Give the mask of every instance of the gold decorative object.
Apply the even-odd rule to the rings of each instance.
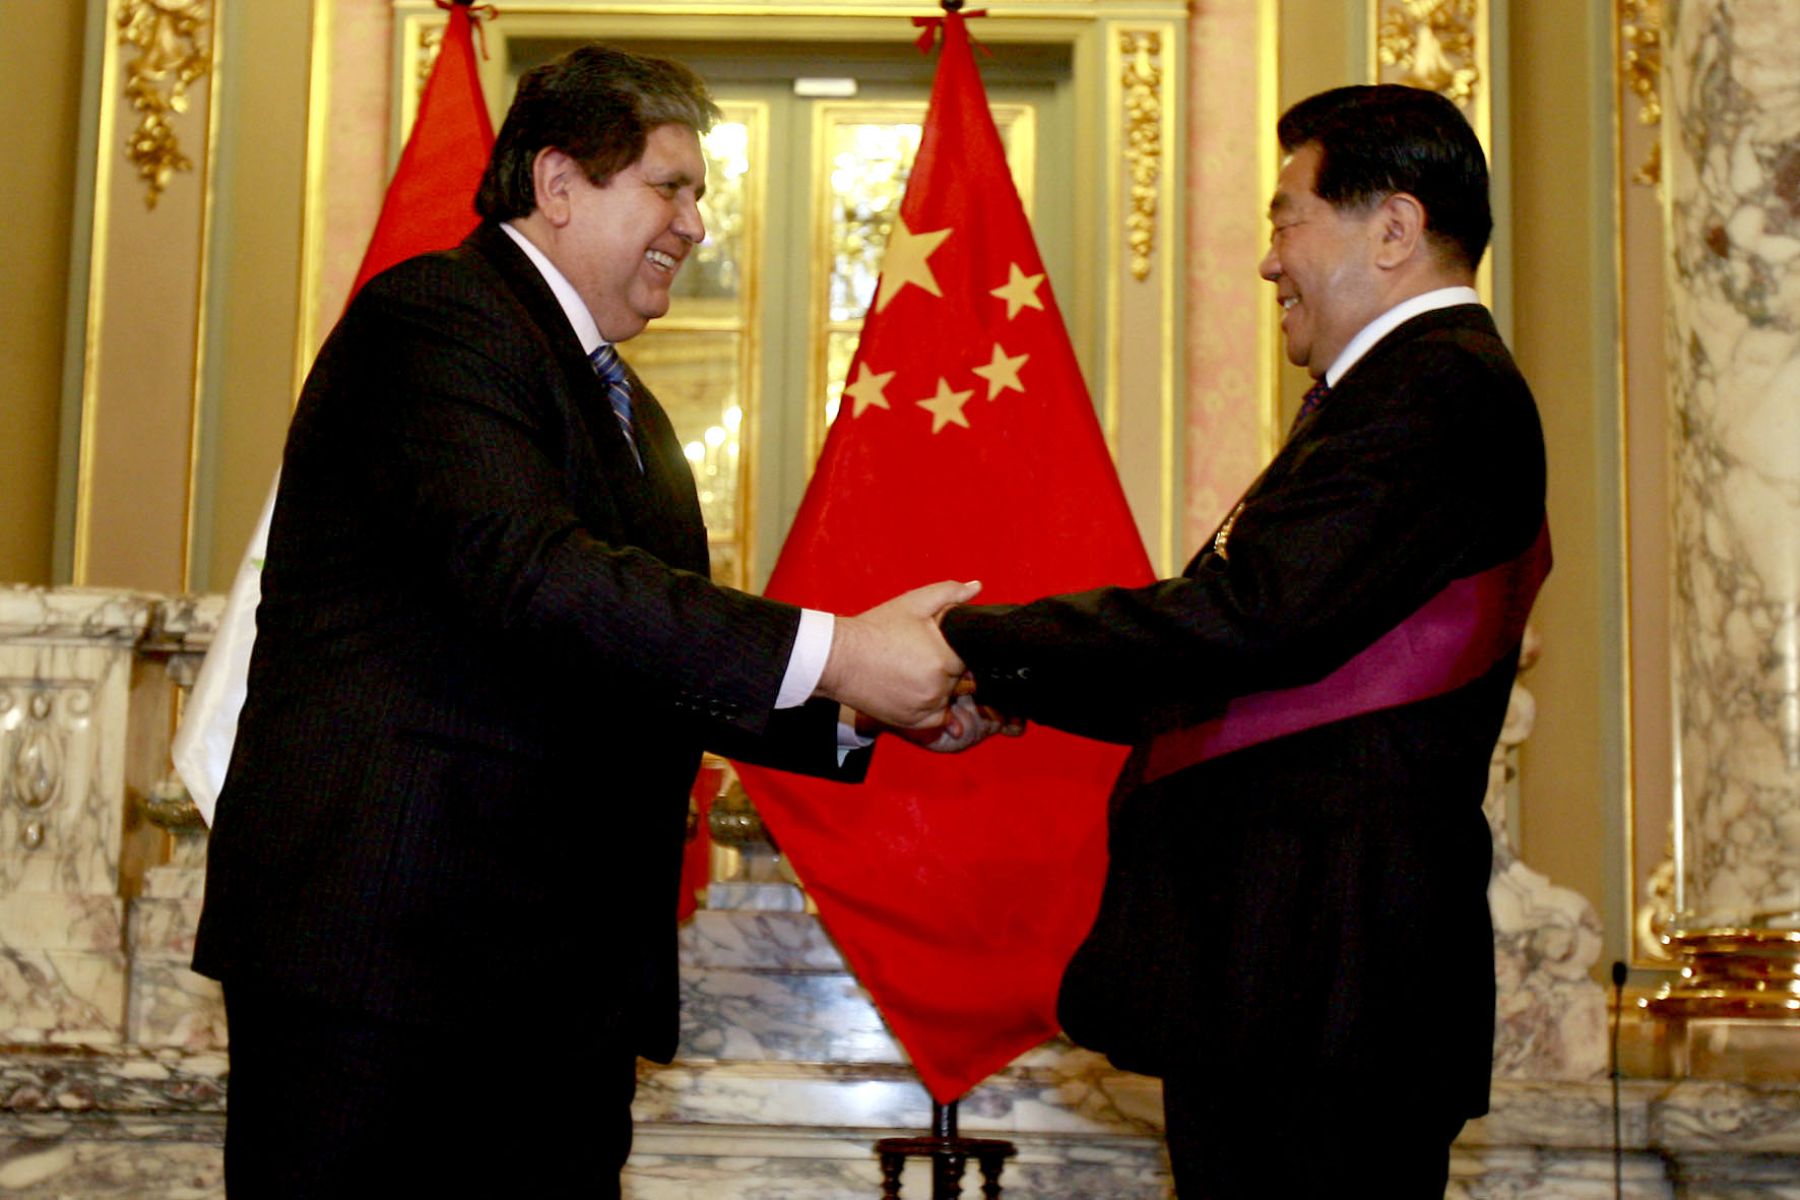
[[[414,94],[421,96],[442,46],[447,29],[447,24],[435,24],[422,29],[415,57],[415,71]]]
[[[1398,69],[1401,82],[1438,92],[1465,108],[1473,98],[1481,77],[1476,62],[1477,0],[1387,0],[1381,5],[1377,36],[1377,54],[1380,66]]]
[[[187,112],[187,88],[209,72],[211,54],[205,38],[209,21],[206,0],[123,0],[116,19],[121,43],[135,48],[139,53],[125,65],[125,94],[140,117],[127,142],[127,157],[147,186],[146,208],[154,209],[173,172],[192,170],[192,162],[180,149],[169,114]]]
[[[1636,950],[1640,956],[1656,963],[1671,963],[1675,961],[1675,954],[1669,943],[1671,919],[1675,909],[1673,830],[1672,825],[1665,843],[1663,858],[1647,878],[1645,888],[1645,902],[1638,906],[1634,919],[1634,929],[1637,937]]]
[[[1662,0],[1617,0],[1617,15],[1619,26],[1620,70],[1624,81],[1639,100],[1639,124],[1652,127],[1660,124],[1662,109],[1660,93],[1662,16]],[[1661,143],[1657,140],[1633,177],[1633,182],[1654,187],[1661,180]]]
[[[1148,277],[1155,246],[1159,184],[1162,164],[1161,33],[1121,30],[1120,47],[1125,60],[1121,81],[1124,89],[1125,131],[1125,159],[1131,175],[1130,206],[1127,218],[1127,234],[1133,278],[1141,282]]]
[[[1667,942],[1681,965],[1678,979],[1663,986],[1647,1005],[1656,1014],[1679,1019],[1712,1018],[1800,1018],[1800,931],[1769,929],[1721,929],[1669,936]]]

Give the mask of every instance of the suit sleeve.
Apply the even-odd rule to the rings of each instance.
[[[955,608],[943,620],[945,636],[974,673],[982,700],[1020,716],[1104,740],[1129,742],[1214,715],[1233,696],[1311,683],[1331,672],[1423,604],[1451,580],[1505,560],[1531,543],[1542,517],[1542,452],[1531,401],[1516,373],[1491,370],[1462,347],[1427,346],[1403,357],[1408,373],[1374,372],[1315,418],[1315,426],[1282,452],[1236,514],[1223,555],[1205,550],[1182,576],[1139,588],[1110,588],[1047,598],[1026,605]]]
[[[363,362],[379,362],[362,398],[364,463],[378,503],[391,515],[396,551],[407,569],[430,578],[472,627],[522,639],[541,652],[604,667],[605,687],[637,689],[647,706],[671,705],[677,715],[755,733],[766,726],[797,627],[799,610],[711,583],[701,574],[677,570],[637,547],[608,543],[605,530],[582,514],[616,512],[577,406],[543,336],[518,313],[427,278],[413,291],[395,286],[371,298]],[[446,269],[424,259],[420,270]]]

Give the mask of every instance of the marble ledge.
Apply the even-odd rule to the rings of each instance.
[[[228,1060],[223,1052],[194,1054],[171,1050],[108,1049],[0,1045],[0,1116],[12,1131],[48,1128],[44,1122],[126,1122],[154,1118],[147,1127],[185,1117],[223,1117]]]
[[[679,1061],[671,1066],[641,1069],[634,1114],[639,1122],[695,1126],[795,1126],[889,1133],[908,1130],[922,1133],[930,1127],[931,1099],[906,1066],[799,1063],[702,1063]],[[960,1129],[967,1136],[1009,1136],[1025,1132],[1079,1139],[1160,1135],[1161,1091],[1157,1080],[1120,1072],[1095,1059],[1088,1074],[1015,1066],[985,1080],[959,1103]]]
[[[702,909],[680,927],[679,944],[682,965],[690,968],[761,969],[807,972],[846,972],[845,961],[816,915],[798,912],[763,912]]]
[[[881,1178],[872,1133],[854,1136],[760,1129],[695,1131],[650,1125],[638,1129],[624,1179],[625,1200],[689,1200],[693,1196],[740,1197],[744,1200],[839,1200],[880,1195]],[[1007,1193],[1043,1200],[1162,1200],[1169,1195],[1167,1161],[1159,1138],[1083,1142],[1078,1145],[1028,1135],[1012,1138],[1017,1152],[1004,1166],[1001,1183]],[[922,1197],[932,1195],[928,1163],[912,1159],[902,1178],[902,1195]],[[980,1190],[980,1172],[970,1163],[964,1178],[964,1196]]]
[[[790,1063],[678,1064],[665,1067],[643,1064],[635,1115],[646,1127],[789,1127],[890,1132],[925,1128],[929,1121],[929,1098],[905,1067]],[[161,1121],[222,1115],[228,1063],[224,1052],[14,1045],[0,1048],[0,1115],[16,1133],[22,1122]],[[1677,1155],[1723,1153],[1800,1156],[1800,1086],[1627,1079],[1620,1086],[1622,1140],[1628,1148],[1660,1150]],[[1114,1070],[1092,1059],[1085,1074],[1015,1065],[978,1086],[960,1105],[961,1129],[970,1136],[1085,1135],[1101,1139],[1155,1137],[1160,1129],[1160,1088],[1155,1080]],[[1457,1145],[1467,1149],[1531,1146],[1553,1149],[1609,1149],[1612,1143],[1611,1090],[1609,1083],[1495,1082],[1492,1113],[1468,1125]]]
[[[129,590],[93,588],[48,588],[19,585],[0,585],[0,642],[69,641],[134,644],[148,637],[154,642],[181,650],[203,650],[210,642],[223,612],[225,597],[217,594],[168,596]]]

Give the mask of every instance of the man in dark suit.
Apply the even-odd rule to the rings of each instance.
[[[669,1060],[677,1040],[676,905],[688,791],[703,750],[851,780],[866,768],[867,742],[839,724],[846,706],[900,727],[938,722],[963,667],[935,631],[936,614],[973,585],[936,584],[852,618],[804,611],[713,585],[693,479],[666,416],[612,348],[667,311],[671,279],[704,232],[698,207],[706,173],[698,137],[718,114],[699,79],[679,65],[588,46],[523,76],[477,199],[484,222],[458,250],[415,258],[372,280],[322,348],[293,418],[274,515],[246,705],[213,832],[195,968],[223,981],[232,1041],[226,1184],[241,1196],[616,1195],[629,1144],[636,1057]]]
[[[956,607],[942,629],[975,676],[979,700],[1008,714],[1135,746],[1112,799],[1109,875],[1095,925],[1064,976],[1059,1011],[1068,1033],[1127,1068],[1164,1076],[1168,1145],[1182,1197],[1315,1196],[1360,1187],[1387,1197],[1442,1197],[1450,1143],[1466,1119],[1486,1110],[1495,1004],[1488,887],[1491,847],[1481,803],[1517,660],[1524,611],[1544,568],[1544,445],[1533,399],[1471,285],[1491,228],[1484,156],[1455,106],[1431,92],[1385,86],[1336,89],[1297,104],[1278,125],[1286,158],[1269,211],[1274,232],[1260,273],[1276,286],[1288,356],[1317,380],[1286,444],[1182,576],[1140,589],[1101,589],[1017,606]],[[1430,651],[1420,623],[1445,596],[1495,597],[1508,599],[1504,626],[1453,625],[1446,650]]]

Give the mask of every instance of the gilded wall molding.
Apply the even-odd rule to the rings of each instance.
[[[146,188],[145,206],[153,210],[174,172],[192,170],[193,163],[182,151],[169,115],[188,111],[188,87],[211,72],[207,0],[123,0],[116,17],[121,44],[135,48],[138,54],[124,65],[125,95],[140,118],[127,139],[126,154]]]
[[[413,102],[416,106],[418,96],[422,94],[442,46],[447,27],[445,23],[422,25],[414,57]]]
[[[1379,66],[1396,70],[1399,76],[1395,81],[1439,92],[1465,108],[1470,105],[1483,82],[1477,56],[1479,15],[1477,0],[1382,0],[1378,12],[1376,49]]]
[[[1662,42],[1662,0],[1617,0],[1619,67],[1621,79],[1639,101],[1638,122],[1651,128],[1660,125],[1662,113],[1660,89]],[[1632,177],[1633,182],[1648,186],[1658,185],[1661,177],[1661,142],[1654,142],[1644,160]]]
[[[1157,232],[1159,192],[1163,160],[1162,37],[1158,31],[1120,30],[1119,41],[1123,63],[1120,80],[1124,94],[1125,136],[1124,155],[1131,181],[1126,230],[1132,276],[1142,283],[1150,273]]]

